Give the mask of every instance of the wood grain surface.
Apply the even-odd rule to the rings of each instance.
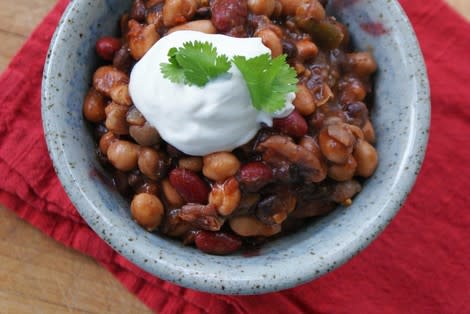
[[[65,247],[44,235],[17,217],[7,209],[0,205],[0,313],[150,313],[149,309],[125,289],[115,278],[92,259]],[[0,71],[3,70],[34,28],[52,7],[56,0],[18,0],[12,1],[0,0]],[[466,17],[470,20],[470,0],[446,0]]]

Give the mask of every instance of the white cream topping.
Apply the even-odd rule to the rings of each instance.
[[[192,31],[178,31],[161,38],[144,56],[133,68],[130,79],[129,90],[133,102],[149,123],[157,129],[164,140],[188,155],[202,156],[216,151],[230,151],[250,141],[261,127],[261,122],[272,127],[272,119],[289,115],[294,109],[292,102],[295,97],[294,93],[287,94],[284,108],[272,114],[256,110],[252,105],[250,94],[242,74],[233,63],[229,73],[220,76],[201,87],[174,83],[163,77],[160,68],[160,63],[168,63],[168,51],[174,47],[179,48],[186,42],[195,40],[212,43],[217,49],[218,54],[225,54],[229,59],[236,55],[240,55],[249,58],[271,52],[263,43],[260,38],[236,38],[223,35],[213,35]]]

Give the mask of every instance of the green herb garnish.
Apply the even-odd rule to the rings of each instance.
[[[201,87],[207,84],[210,80],[228,72],[231,66],[229,59],[224,55],[218,55],[217,50],[211,43],[207,42],[193,41],[195,42],[185,42],[182,48],[173,48],[168,51],[169,63],[161,63],[160,65],[163,76],[171,81],[175,83],[183,83],[187,85],[196,85]]]
[[[190,85],[195,85],[202,87],[207,84],[210,80],[228,72],[232,61],[243,75],[250,93],[253,106],[257,109],[270,113],[272,113],[283,108],[288,93],[296,91],[296,85],[298,81],[295,70],[286,63],[286,55],[282,55],[272,59],[269,54],[265,54],[249,59],[243,56],[235,56],[231,62],[229,60],[226,55],[218,55],[217,50],[211,43],[207,42],[193,41],[195,42],[185,42],[182,48],[171,48],[168,53],[169,63],[160,63],[161,71],[164,77],[175,83]]]

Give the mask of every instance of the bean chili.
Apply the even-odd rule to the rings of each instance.
[[[339,204],[350,205],[354,196],[361,190],[360,178],[370,177],[377,167],[378,157],[374,146],[376,138],[373,125],[370,119],[368,96],[372,91],[371,77],[378,67],[370,52],[354,52],[350,50],[349,35],[346,27],[324,12],[327,1],[311,0],[134,0],[129,12],[120,18],[121,38],[103,37],[96,44],[97,53],[106,64],[97,69],[93,78],[93,84],[83,103],[83,116],[94,126],[97,136],[98,158],[105,168],[113,172],[115,185],[119,192],[131,199],[130,209],[133,219],[145,229],[181,239],[186,245],[193,244],[205,253],[222,255],[237,251],[242,245],[259,244],[269,238],[297,229],[308,219],[329,213]],[[161,139],[155,127],[151,126],[133,105],[128,90],[129,74],[134,64],[163,36],[176,30],[193,30],[239,37],[260,37],[274,57],[286,53],[288,62],[297,72],[299,81],[294,105],[296,110],[286,118],[275,119],[273,128],[264,126],[252,141],[230,152],[219,152],[203,156],[187,156]]]

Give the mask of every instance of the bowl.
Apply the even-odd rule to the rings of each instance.
[[[412,27],[397,1],[384,0],[368,1],[330,1],[328,10],[349,27],[356,50],[372,50],[379,67],[375,84],[375,104],[371,114],[378,140],[376,147],[380,157],[378,169],[365,183],[361,192],[350,207],[341,207],[297,232],[264,245],[254,256],[246,257],[242,253],[229,256],[212,256],[165,237],[146,232],[130,219],[129,203],[96,174],[102,170],[95,156],[95,145],[82,115],[82,102],[90,84],[92,75],[98,64],[94,49],[95,41],[102,36],[117,33],[118,16],[129,9],[131,1],[119,0],[96,0],[92,1],[72,1],[63,16],[53,38],[45,66],[42,90],[42,118],[49,151],[57,173],[70,199],[91,228],[115,250],[145,270],[161,278],[182,286],[213,293],[232,294],[258,294],[285,289],[313,280],[338,267],[368,245],[387,225],[402,205],[415,180],[424,156],[428,135],[430,116],[428,81],[422,55]]]

